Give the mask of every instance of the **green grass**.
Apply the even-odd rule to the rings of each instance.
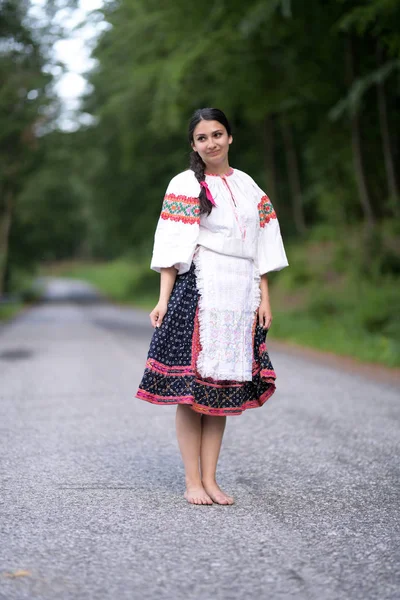
[[[157,300],[158,294],[159,277],[157,273],[151,272],[148,265],[134,260],[121,259],[104,263],[68,263],[45,269],[44,273],[48,275],[54,275],[84,280],[92,284],[109,299],[121,303],[128,303],[147,310],[153,307]]]
[[[24,307],[24,304],[21,302],[15,302],[17,303],[4,304],[0,304],[0,322],[4,322],[9,320],[16,316]]]
[[[290,267],[272,276],[271,296],[274,318],[270,336],[306,346],[392,367],[400,367],[400,289],[397,263],[393,259],[394,271],[378,275],[364,272],[360,268],[357,255],[346,252],[346,247],[340,243],[329,240],[325,242],[310,242],[288,248]],[[357,238],[353,235],[352,242],[357,250]]]
[[[278,273],[272,273],[270,277],[271,301],[274,318],[271,337],[369,362],[383,364],[390,367],[400,367],[400,291],[399,278],[396,272],[380,276],[379,279],[363,274],[353,257],[349,258],[345,247],[340,242],[329,240],[310,240],[287,248],[290,267]],[[148,260],[121,259],[106,263],[73,263],[57,266],[56,271],[47,269],[47,273],[83,279],[91,283],[112,300],[122,303],[128,303],[151,311],[158,299],[159,275],[149,270]]]
[[[90,282],[98,289],[111,298],[118,301],[128,301],[132,299],[132,290],[140,270],[135,264],[120,260],[118,261],[101,264],[79,264],[69,267],[62,274],[63,276],[81,279]]]
[[[345,318],[333,317],[328,317],[318,320],[307,314],[297,313],[274,312],[274,322],[271,331],[271,338],[284,340],[324,351],[332,352],[339,355],[352,357],[365,362],[377,363],[392,367],[400,367],[400,343],[386,334],[370,333],[355,323],[349,314]]]

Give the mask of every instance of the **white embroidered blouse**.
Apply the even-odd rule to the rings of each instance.
[[[218,253],[230,256],[252,259],[258,267],[260,274],[283,269],[288,263],[276,214],[268,196],[261,190],[250,176],[237,169],[232,169],[225,175],[206,175],[206,181],[216,204],[210,215],[200,215],[199,196],[201,188],[192,170],[184,171],[173,178],[168,185],[155,235],[151,268],[159,273],[161,268],[175,266],[180,274],[187,272],[190,268],[197,245],[202,246]]]

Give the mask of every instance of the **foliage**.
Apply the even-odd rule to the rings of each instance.
[[[186,122],[192,110],[201,105],[221,106],[231,118],[235,133],[231,161],[251,173],[264,187],[275,189],[275,200],[283,229],[289,237],[299,233],[294,216],[293,175],[287,162],[287,142],[282,134],[283,119],[290,129],[300,170],[300,183],[306,223],[311,227],[327,222],[339,227],[359,221],[363,215],[354,163],[374,164],[372,170],[364,168],[373,208],[379,201],[380,213],[393,214],[392,201],[386,185],[376,98],[372,93],[375,85],[385,83],[394,161],[399,118],[394,109],[398,93],[395,82],[400,56],[394,41],[400,37],[393,20],[397,10],[394,2],[374,0],[368,8],[357,2],[324,2],[317,0],[302,5],[274,0],[244,4],[235,0],[228,5],[222,0],[189,6],[181,0],[162,5],[144,0],[120,0],[105,6],[104,15],[110,27],[104,31],[94,52],[98,65],[90,76],[92,91],[86,101],[86,109],[96,116],[96,128],[86,133],[96,140],[96,157],[91,170],[89,187],[98,191],[92,213],[106,229],[107,248],[95,247],[104,256],[116,256],[131,246],[145,243],[151,237],[165,187],[172,174],[186,168],[189,147],[185,139]],[[371,127],[362,129],[363,145],[361,158],[352,145],[352,136],[346,114],[364,114]],[[346,70],[346,35],[354,35],[357,70],[354,80],[349,82]],[[382,50],[383,64],[376,64],[375,50],[378,39]]]
[[[96,65],[87,78],[91,86],[81,109],[92,116],[92,123],[73,132],[53,131],[57,111],[46,66],[53,29],[49,26],[39,42],[27,10],[29,0],[0,0],[3,10],[0,19],[0,73],[3,84],[0,89],[1,214],[5,214],[5,198],[12,197],[13,215],[7,264],[8,282],[12,271],[39,261],[73,258],[117,260],[133,251],[148,260],[162,198],[170,177],[187,167],[190,148],[184,132],[191,112],[201,106],[217,106],[225,110],[233,124],[234,142],[231,148],[231,164],[250,173],[271,196],[277,211],[286,244],[296,249],[289,269],[271,278],[277,297],[303,300],[297,307],[285,307],[301,330],[318,331],[311,321],[332,323],[344,315],[336,335],[366,341],[370,335],[378,345],[399,335],[388,312],[397,310],[397,296],[392,297],[389,288],[398,285],[400,258],[396,220],[400,213],[398,172],[400,115],[396,108],[399,100],[400,4],[395,0],[338,0],[297,3],[286,0],[214,0],[195,4],[178,0],[162,3],[151,0],[108,0],[93,22],[104,21],[93,52]],[[130,297],[134,290],[155,289],[155,279],[146,271],[129,269],[118,298]],[[49,16],[68,0],[46,2]],[[369,299],[361,312],[354,302],[364,293]],[[380,303],[391,308],[380,311],[379,323],[374,316]],[[53,127],[42,127],[52,114]]]
[[[344,270],[338,255],[343,249],[340,243],[329,241],[311,241],[306,244],[293,243],[288,246],[289,268],[279,273],[271,274],[272,287],[271,296],[274,318],[269,338],[281,339],[339,354],[352,356],[364,361],[379,363],[394,367],[400,367],[400,329],[398,316],[400,311],[400,289],[392,275],[382,278],[378,287],[374,282],[359,275],[355,278]],[[56,270],[46,269],[45,273],[78,278],[91,282],[111,300],[144,308],[150,311],[157,301],[159,280],[157,274],[149,270],[147,260],[139,255],[102,263],[75,263],[56,266]],[[355,239],[361,234],[355,230],[348,230]]]
[[[159,280],[157,274],[149,270],[148,262],[139,257],[119,259],[105,263],[101,262],[94,263],[89,262],[61,263],[57,265],[55,272],[50,266],[43,268],[46,275],[55,273],[60,276],[84,280],[91,283],[108,298],[114,301],[122,303],[132,303],[136,306],[148,309],[154,302],[158,292]]]
[[[40,121],[40,114],[48,101],[44,90],[49,79],[43,72],[44,61],[38,45],[24,21],[28,8],[27,3],[22,0],[12,1],[2,0],[0,6],[0,80],[2,84],[0,88],[0,117],[1,121],[0,134],[0,295],[1,297],[6,269],[9,262],[9,234],[15,212],[17,194],[22,190],[28,174],[35,166],[37,149],[36,130]]]
[[[23,304],[20,302],[11,302],[9,303],[0,303],[0,325],[2,321],[8,321],[16,316],[23,308]]]

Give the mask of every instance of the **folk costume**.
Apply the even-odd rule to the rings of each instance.
[[[203,185],[214,205],[210,215],[200,215],[199,195],[201,188],[192,170],[183,172],[173,178],[167,189],[156,231],[151,267],[155,271],[174,266],[178,273],[162,325],[154,330],[144,374],[137,393],[138,398],[157,404],[187,404],[197,412],[209,415],[237,415],[249,408],[262,406],[275,390],[275,374],[265,345],[266,331],[259,325],[256,312],[260,302],[260,275],[272,271],[280,270],[288,265],[276,214],[268,197],[247,174],[237,169],[231,169],[224,176],[207,174]]]

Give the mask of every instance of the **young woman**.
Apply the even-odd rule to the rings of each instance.
[[[177,437],[185,468],[186,484],[185,498],[192,504],[233,504],[234,500],[220,489],[216,481],[216,471],[227,415],[240,415],[245,409],[262,406],[275,390],[275,374],[266,349],[265,338],[272,321],[268,289],[267,272],[283,269],[288,264],[275,211],[268,197],[246,173],[230,167],[228,160],[229,147],[233,140],[229,123],[224,113],[217,109],[207,108],[195,111],[189,125],[189,140],[192,147],[190,169],[175,176],[168,186],[156,232],[151,268],[161,273],[159,302],[150,314],[154,331],[144,375],[136,396],[151,403],[167,405],[177,404],[176,421]]]

